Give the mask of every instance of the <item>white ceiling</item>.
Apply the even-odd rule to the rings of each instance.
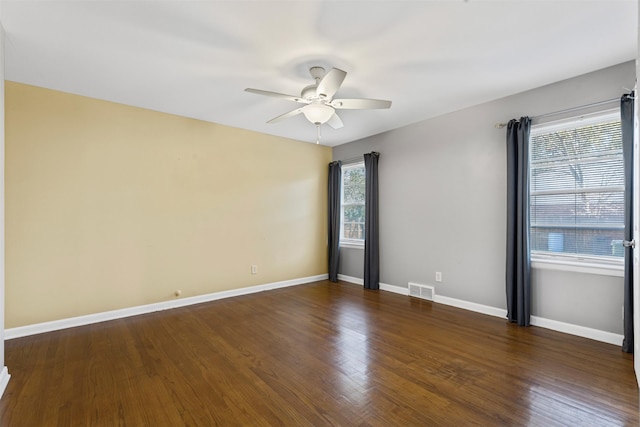
[[[564,1],[525,0],[355,1],[40,1],[1,1],[0,16],[7,35],[5,77],[9,80],[315,143],[317,129],[301,115],[273,125],[265,121],[300,106],[294,102],[247,93],[242,89],[250,87],[297,95],[304,86],[314,83],[307,70],[311,65],[340,68],[349,72],[336,98],[364,97],[393,100],[390,110],[339,111],[345,127],[335,130],[323,125],[322,144],[334,146],[477,104],[634,59],[637,52],[637,4],[636,0]]]

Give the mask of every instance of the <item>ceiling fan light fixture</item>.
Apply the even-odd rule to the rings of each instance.
[[[303,107],[302,111],[305,116],[311,123],[317,124],[324,124],[332,117],[335,112],[333,108],[325,104],[319,103],[314,103]]]

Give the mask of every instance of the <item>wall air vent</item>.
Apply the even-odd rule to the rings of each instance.
[[[409,296],[423,299],[433,301],[435,297],[435,288],[432,286],[420,284],[409,282],[408,285],[409,292]]]

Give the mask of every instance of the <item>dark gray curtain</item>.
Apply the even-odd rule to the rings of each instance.
[[[341,181],[342,177],[341,166],[341,161],[329,162],[328,187],[328,271],[329,280],[333,282],[338,282],[339,258],[339,254],[340,248],[339,244],[340,236],[340,225]]]
[[[378,209],[378,165],[379,153],[375,152],[364,154],[365,174],[365,238],[364,261],[364,288],[378,290],[379,288],[379,250]]]
[[[633,211],[633,175],[634,103],[633,98],[634,96],[633,91],[630,95],[622,95],[620,112],[621,114],[622,138],[625,178],[625,222],[624,239],[630,242],[633,238],[633,223],[632,219]],[[629,247],[625,247],[624,254],[624,319],[623,324],[624,336],[622,350],[629,353],[633,353],[634,343],[633,312],[633,248]]]
[[[529,141],[531,122],[530,117],[522,117],[519,121],[514,119],[507,124],[507,232],[506,265],[506,289],[508,316],[509,321],[522,326],[530,326],[530,296],[531,292],[530,285],[529,216]]]

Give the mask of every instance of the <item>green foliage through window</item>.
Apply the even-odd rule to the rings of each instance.
[[[342,229],[341,238],[345,240],[350,240],[361,241],[364,239],[365,205],[365,172],[363,163],[359,163],[354,165],[347,165],[343,166],[342,185]]]

